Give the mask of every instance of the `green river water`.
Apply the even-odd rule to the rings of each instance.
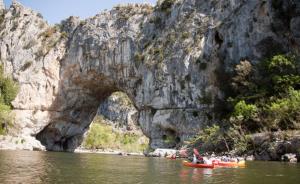
[[[207,169],[196,169],[183,167],[180,160],[171,160],[159,158],[131,157],[125,157],[113,155],[91,154],[80,154],[64,153],[42,152],[16,151],[0,151],[0,183],[44,183],[48,184],[60,183],[73,184],[101,183],[114,184],[118,183],[139,184],[175,184],[184,183],[219,184],[282,184],[286,183],[295,184],[300,184],[300,164],[291,164],[276,162],[247,162],[246,168],[229,168]]]

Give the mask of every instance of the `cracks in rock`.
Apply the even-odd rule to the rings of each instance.
[[[159,108],[155,108],[148,106],[144,106],[138,109],[139,111],[152,110],[152,109],[155,110],[201,110],[204,108],[190,107],[171,107]]]
[[[46,112],[44,111],[49,112],[56,112],[61,113],[66,111],[62,111],[47,109],[33,109],[19,108],[13,108],[13,110],[18,110],[22,111],[20,110],[25,111],[41,111]]]
[[[236,15],[242,8],[243,7],[247,4],[247,1],[246,0],[242,0],[242,1],[238,7],[237,6],[234,10],[233,9],[231,13],[222,20],[220,24],[212,26],[212,27],[210,28],[215,29],[224,25],[225,24],[231,23],[232,21],[232,16],[233,18],[235,14]]]

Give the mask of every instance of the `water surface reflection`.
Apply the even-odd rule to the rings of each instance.
[[[300,166],[296,164],[286,164],[275,162],[253,162],[247,163],[247,167],[242,169],[238,168],[204,169],[198,169],[183,167],[180,160],[170,160],[158,158],[130,157],[125,157],[109,155],[91,154],[78,154],[64,153],[42,152],[10,151],[0,151],[0,183],[50,183],[48,184],[57,183],[100,183],[117,184],[121,183],[136,184],[148,184],[157,183],[161,184],[180,183],[189,183],[214,184],[218,183],[235,184],[247,184],[260,183],[271,184],[300,183]]]
[[[51,164],[46,162],[46,156],[47,155],[42,152],[38,153],[37,152],[33,152],[30,154],[25,154],[28,152],[18,152],[4,151],[6,152],[1,152],[0,157],[0,173],[1,183],[42,183],[44,179],[48,172],[47,169],[50,170],[51,168]]]

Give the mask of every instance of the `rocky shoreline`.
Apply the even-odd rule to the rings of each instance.
[[[93,149],[77,148],[73,153],[85,154],[89,153],[100,154],[109,155],[132,156],[139,156],[154,157],[169,158],[171,155],[176,154],[176,158],[188,158],[180,154],[180,150],[170,149],[156,149],[155,151],[147,153],[137,152],[125,152],[120,150],[102,149]],[[210,157],[221,157],[225,155],[230,155],[229,157],[235,158],[240,157],[238,158],[242,158],[247,161],[277,161],[295,163],[300,162],[299,155],[298,155],[294,153],[286,153],[280,156],[280,159],[278,160],[262,159],[265,157],[260,157],[256,155],[245,155],[243,156],[233,155],[230,153],[216,154],[218,155],[205,153],[204,156]],[[42,146],[36,145],[35,147],[29,144],[19,144],[11,142],[4,142],[3,139],[4,136],[0,136],[0,147],[0,151],[3,150],[14,150],[37,151],[46,151],[44,147]],[[10,137],[12,139],[10,140],[19,141],[19,139]]]
[[[47,151],[45,147],[44,146],[39,143],[41,142],[34,140],[36,139],[29,139],[32,137],[28,137],[28,139],[21,137],[6,136],[0,135],[0,150],[10,150],[14,151],[15,150],[34,151]],[[87,149],[79,147],[80,148],[75,149],[73,153],[89,153],[106,154],[113,155],[132,156],[144,156],[144,153],[140,152],[126,152],[121,150],[103,149]]]
[[[30,136],[24,137],[18,137],[6,135],[0,135],[0,150],[19,150],[38,151],[44,151],[46,150],[44,146],[38,141],[34,138]]]
[[[111,150],[95,149],[89,149],[79,148],[75,150],[74,153],[93,153],[100,154],[113,155],[130,156],[144,156],[144,154],[140,152],[141,153],[135,152],[126,152],[119,150]]]
[[[252,139],[251,137],[253,148],[246,154],[250,155],[254,155],[254,157],[258,160],[264,160],[275,161],[282,160],[285,155],[289,155],[290,154],[295,155],[292,157],[298,158],[296,159],[300,160],[300,132],[298,131],[281,131],[283,132],[278,132],[270,133],[268,132],[256,134],[252,135]]]
[[[284,131],[280,132],[272,133],[268,132],[256,134],[251,135],[252,148],[247,151],[244,155],[238,155],[234,153],[234,151],[229,152],[217,153],[211,153],[210,155],[208,151],[205,155],[210,157],[214,155],[218,156],[222,156],[226,155],[234,157],[242,157],[248,161],[276,161],[295,162],[300,161],[300,155],[299,151],[300,143],[300,131]],[[46,151],[45,147],[38,141],[30,136],[26,137],[17,137],[6,135],[7,136],[0,135],[0,150],[17,150],[40,151]],[[152,152],[144,153],[146,152],[136,152],[132,153],[114,149],[87,149],[81,146],[77,148],[74,152],[77,153],[88,153],[107,154],[129,156],[129,155],[136,156],[163,157],[169,156],[180,152],[179,150],[171,149],[156,149]],[[187,148],[188,150],[191,148]]]

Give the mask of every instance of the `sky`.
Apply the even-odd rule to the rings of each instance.
[[[82,18],[86,18],[95,15],[105,9],[110,9],[116,5],[120,4],[133,3],[140,3],[147,2],[155,5],[156,0],[17,0],[22,4],[36,11],[40,12],[47,21],[51,24],[59,23],[60,21],[65,19],[71,16],[78,16]],[[6,7],[10,7],[12,0],[4,0]]]

